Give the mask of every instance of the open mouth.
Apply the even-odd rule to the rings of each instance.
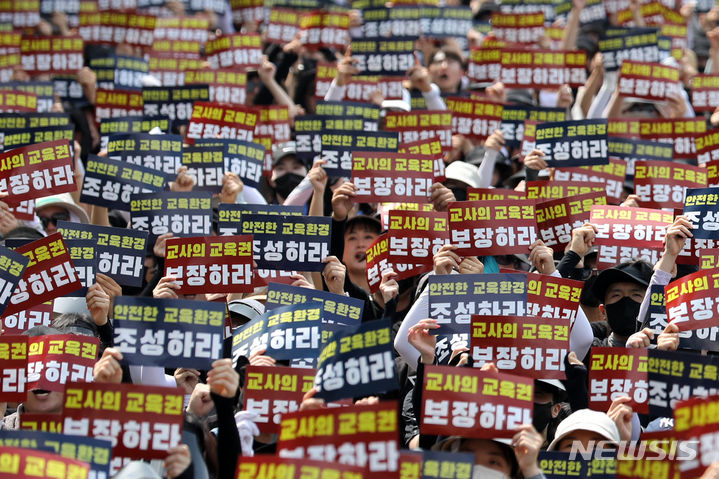
[[[449,75],[445,73],[443,73],[439,75],[439,79],[445,81],[449,79]]]
[[[356,261],[361,262],[367,261],[366,260],[366,253],[357,253],[355,256]]]
[[[49,397],[50,391],[41,389],[35,389],[31,391],[35,396],[36,398],[41,399]]]

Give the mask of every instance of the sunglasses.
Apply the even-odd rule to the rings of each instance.
[[[59,212],[54,214],[49,217],[39,217],[44,229],[46,229],[50,223],[56,227],[58,221],[69,221],[70,218],[69,213]]]

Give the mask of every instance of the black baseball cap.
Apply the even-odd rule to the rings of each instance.
[[[622,263],[618,265],[603,271],[598,275],[592,287],[592,291],[597,298],[603,303],[605,296],[607,290],[611,284],[622,282],[631,282],[640,284],[648,288],[653,272],[653,268],[646,260],[636,260]]]

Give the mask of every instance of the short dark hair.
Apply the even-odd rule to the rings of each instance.
[[[382,233],[382,227],[381,223],[377,219],[364,215],[360,215],[352,218],[348,220],[345,229],[345,234],[349,234],[359,229],[364,229],[368,231],[373,232],[379,235]]]

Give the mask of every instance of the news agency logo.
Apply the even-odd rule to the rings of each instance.
[[[691,461],[697,459],[699,440],[684,440],[680,441],[667,439],[666,440],[636,441],[621,441],[618,445],[612,441],[589,441],[585,446],[579,441],[573,441],[569,455],[569,460],[582,460],[586,461],[615,459],[622,460],[677,461]]]

